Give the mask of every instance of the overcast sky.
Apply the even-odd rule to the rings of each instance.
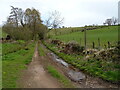
[[[120,1],[120,0],[0,0],[0,25],[4,22],[2,21],[6,21],[6,19],[9,15],[11,9],[10,7],[11,5],[15,7],[19,7],[23,9],[24,11],[27,8],[31,8],[33,7],[38,10],[41,14],[41,17],[43,21],[46,17],[48,12],[50,12],[56,10],[60,12],[61,12],[61,16],[64,17],[64,24],[62,25],[67,26],[78,27],[80,26],[96,24],[104,24],[102,23],[106,20],[104,19],[110,18],[114,16],[114,17],[118,17],[118,1]]]

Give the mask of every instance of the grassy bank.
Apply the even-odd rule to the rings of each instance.
[[[17,52],[8,53],[5,55],[3,55],[2,60],[2,87],[5,88],[17,88],[17,83],[16,83],[20,76],[22,69],[23,71],[26,67],[26,64],[31,63],[29,62],[33,59],[32,58],[34,52],[35,42],[32,43],[28,45],[24,48],[16,51]],[[9,46],[6,47],[9,48]],[[12,47],[11,50],[13,49]],[[6,48],[5,50],[7,50]]]
[[[45,56],[45,52],[43,48],[41,43],[38,43],[38,47],[39,55],[41,56]]]
[[[47,47],[61,58],[67,62],[68,63],[81,70],[82,70],[87,73],[93,76],[96,76],[108,81],[113,82],[120,82],[120,73],[119,68],[120,70],[120,65],[117,63],[112,62],[114,61],[108,60],[97,60],[93,58],[86,60],[82,59],[85,57],[78,55],[76,55],[72,54],[74,55],[69,55],[61,52],[61,53],[58,52],[59,50],[55,45],[46,43],[44,41],[44,43]]]

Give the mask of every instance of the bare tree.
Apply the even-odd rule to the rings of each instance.
[[[24,16],[25,18],[24,12],[20,7],[18,10],[18,20],[19,24],[23,26],[24,27],[25,26],[24,21]]]
[[[7,22],[14,24],[14,26],[18,27],[18,8],[16,8],[12,6],[11,5],[12,10],[11,8],[10,16],[8,18]]]
[[[107,26],[112,25],[112,19],[106,19],[105,23],[109,25]]]
[[[24,11],[20,8],[15,7],[11,6],[12,10],[11,8],[10,16],[9,16],[7,21],[8,23],[12,23],[14,26],[19,27],[17,26],[22,25],[24,28]]]
[[[103,23],[104,27],[106,24],[104,21]]]
[[[118,19],[114,17],[113,16],[112,21],[113,25],[117,25],[116,24],[118,21]]]
[[[56,28],[60,26],[62,23],[63,25],[63,20],[65,19],[61,17],[61,13],[57,11],[53,11],[55,12],[52,12],[52,17],[53,21],[52,22],[52,28]]]
[[[52,15],[49,11],[47,19],[44,21],[45,25],[49,28],[50,27],[52,27]]]
[[[61,24],[63,24],[64,19],[65,18],[61,17],[61,13],[60,12],[55,10],[54,12],[49,13],[49,14],[48,18],[44,21],[45,25],[49,28],[50,27],[55,29],[56,32],[56,28],[60,27]]]

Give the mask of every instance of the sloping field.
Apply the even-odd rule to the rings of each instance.
[[[99,29],[90,30],[85,33],[87,33],[86,37],[87,35],[87,46],[92,46],[92,42],[94,42],[96,47],[98,46],[98,37],[100,39],[100,43],[102,47],[106,45],[105,44],[107,45],[108,41],[113,44],[118,41],[118,26],[110,26],[108,27],[107,27]],[[84,45],[84,32],[82,32],[78,31],[80,32],[75,32],[68,34],[54,36],[50,37],[53,39],[57,39],[61,40],[65,42],[72,41],[72,40],[76,41],[82,45]]]

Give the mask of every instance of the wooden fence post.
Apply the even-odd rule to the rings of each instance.
[[[110,48],[110,42],[108,40],[108,48]]]
[[[81,37],[80,39],[80,47],[81,45]]]
[[[84,38],[85,48],[86,50],[86,28],[84,31]]]
[[[100,38],[98,38],[98,47],[100,51]]]
[[[93,41],[93,50],[95,47],[95,43]]]

